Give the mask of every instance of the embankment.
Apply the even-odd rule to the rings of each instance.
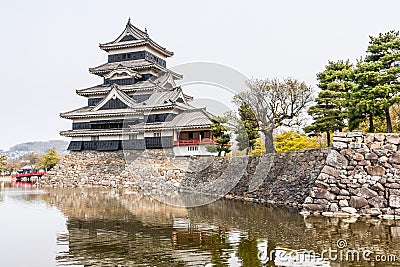
[[[328,216],[365,215],[391,218],[400,217],[400,143],[400,135],[385,134],[337,133],[334,137],[333,149],[327,149],[271,154],[254,157],[215,158],[207,157],[190,158],[174,157],[171,150],[149,150],[141,152],[99,152],[95,151],[79,152],[71,152],[47,175],[37,184],[41,186],[64,187],[99,186],[118,188],[130,188],[159,194],[184,191],[203,192],[207,194],[224,195],[228,198],[242,199],[255,202],[281,204],[298,207],[304,212],[321,213]]]

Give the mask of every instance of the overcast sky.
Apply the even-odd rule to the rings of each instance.
[[[194,1],[190,0],[146,1],[129,0],[125,1],[95,1],[15,0],[2,3],[0,20],[1,36],[0,48],[1,54],[1,95],[0,112],[1,116],[0,149],[6,149],[17,143],[53,139],[60,139],[59,131],[71,128],[71,121],[59,118],[59,113],[79,107],[86,103],[85,98],[75,95],[75,89],[89,87],[101,82],[99,77],[89,74],[88,69],[106,62],[106,53],[98,48],[99,43],[111,41],[122,32],[129,16],[134,24],[142,29],[146,27],[151,38],[176,54],[166,62],[169,67],[190,62],[202,61],[219,63],[230,67],[250,77],[265,78],[295,77],[315,87],[315,75],[324,68],[328,60],[347,59],[354,61],[364,54],[369,40],[368,36],[395,29],[400,30],[400,1],[352,1],[348,0],[324,1],[319,0],[265,1]]]

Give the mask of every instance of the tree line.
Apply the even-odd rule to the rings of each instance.
[[[293,143],[300,142],[305,144],[299,147],[315,147],[316,143],[295,132],[287,134],[278,141],[273,136],[273,132],[280,126],[300,128],[311,135],[325,134],[327,147],[331,144],[331,133],[335,131],[347,131],[360,130],[370,132],[400,132],[400,36],[398,31],[390,31],[376,36],[370,36],[365,55],[360,57],[354,65],[348,60],[329,61],[324,70],[317,74],[319,92],[316,98],[314,89],[305,83],[293,78],[279,79],[251,79],[247,81],[248,90],[237,94],[232,101],[237,104],[239,117],[231,114],[213,119],[213,128],[220,127],[218,132],[213,130],[213,134],[217,139],[217,143],[214,147],[214,151],[229,153],[231,147],[227,145],[230,141],[228,120],[231,119],[239,150],[254,150],[261,132],[265,139],[265,152],[270,153],[276,152],[277,145],[281,149],[287,145],[285,139]],[[313,122],[306,126],[307,115],[312,117]],[[207,149],[212,152],[212,146]]]

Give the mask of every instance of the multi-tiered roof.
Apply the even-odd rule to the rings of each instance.
[[[68,112],[62,113],[60,117],[73,120],[73,129],[61,132],[61,135],[73,138],[69,148],[71,150],[95,149],[100,150],[114,150],[123,148],[123,143],[132,139],[132,134],[141,141],[134,141],[141,149],[146,148],[146,142],[152,143],[154,147],[158,139],[160,144],[173,146],[179,139],[179,132],[189,129],[197,131],[200,139],[202,134],[207,138],[211,138],[209,134],[210,119],[211,115],[204,109],[198,109],[190,105],[191,97],[183,93],[182,88],[176,85],[175,80],[182,78],[182,76],[166,68],[166,59],[174,54],[155,42],[149,37],[148,33],[137,28],[129,20],[123,32],[112,42],[100,44],[100,48],[108,53],[108,62],[99,66],[89,69],[90,73],[103,77],[103,83],[92,87],[76,90],[76,94],[88,98],[88,105]],[[162,135],[155,132],[159,131],[167,131]]]

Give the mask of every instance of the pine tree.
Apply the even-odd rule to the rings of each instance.
[[[248,103],[242,103],[238,109],[240,118],[237,128],[234,132],[237,134],[236,139],[238,147],[240,151],[246,150],[246,156],[253,149],[257,139],[259,138],[259,128],[257,119],[254,113],[250,107]]]
[[[348,100],[349,104],[349,129],[353,130],[359,127],[359,123],[368,118],[369,126],[368,132],[375,132],[374,121],[374,117],[379,117],[383,115],[384,110],[381,106],[377,97],[378,96],[375,88],[380,76],[379,71],[381,67],[379,62],[367,62],[361,59],[357,63],[355,71],[355,82],[358,84],[353,89]]]
[[[352,64],[348,61],[343,61],[341,60],[336,62],[329,61],[323,72],[317,74],[317,78],[319,82],[318,86],[321,90],[317,98],[315,99],[316,105],[309,108],[308,113],[313,117],[314,121],[312,125],[305,127],[305,132],[315,132],[317,133],[326,132],[327,140],[327,144],[329,147],[331,140],[330,133],[337,130],[341,131],[346,125],[347,110],[346,105],[349,92],[353,89],[354,85],[353,81],[354,73]]]
[[[400,36],[398,31],[389,31],[389,32],[381,34],[377,37],[370,36],[370,40],[365,61],[369,63],[376,63],[379,67],[379,74],[376,81],[377,82],[373,88],[373,93],[378,101],[377,105],[384,110],[387,127],[387,132],[392,132],[392,124],[389,109],[393,104],[400,101],[399,93],[400,89],[399,76],[400,78]]]
[[[381,33],[376,37],[370,36],[369,45],[367,49],[367,55],[364,60],[358,60],[355,76],[355,80],[358,86],[354,90],[351,95],[351,104],[353,113],[356,119],[350,118],[350,128],[356,128],[362,119],[368,118],[369,124],[369,132],[375,132],[374,122],[374,118],[384,117],[386,121],[386,132],[392,132],[392,123],[390,115],[390,107],[394,104],[400,102],[400,85],[399,81],[400,73],[400,37],[399,32],[393,31],[385,33]]]
[[[211,128],[211,132],[214,138],[216,145],[207,145],[205,149],[209,152],[218,152],[218,156],[222,156],[221,155],[223,151],[225,155],[231,151],[229,144],[230,140],[230,135],[226,132],[228,132],[228,128],[224,125],[228,122],[228,118],[216,116],[211,119],[212,121]]]

